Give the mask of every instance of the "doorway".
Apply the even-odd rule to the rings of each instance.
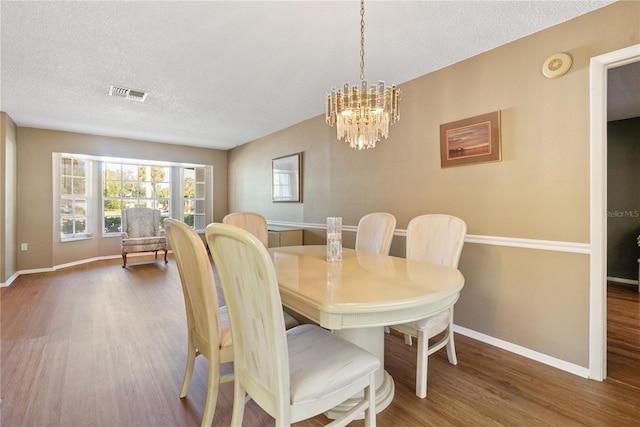
[[[607,199],[607,84],[608,70],[614,68],[640,61],[640,44],[591,58],[590,67],[590,87],[591,91],[590,104],[590,158],[590,240],[591,244],[590,275],[589,377],[602,382],[606,377],[607,357],[607,318],[606,314],[607,304],[607,288],[606,283],[607,261],[606,245],[607,229],[606,223]]]
[[[640,142],[637,137],[640,133],[640,61],[607,70],[607,83],[607,181],[607,323],[607,363],[606,374],[607,380],[626,384],[640,389],[640,334],[640,294],[638,290],[638,260],[640,254],[636,239],[640,232],[640,194],[637,187],[640,182]]]

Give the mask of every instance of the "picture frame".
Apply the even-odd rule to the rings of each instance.
[[[291,202],[302,203],[302,152],[289,155],[272,159],[272,202]]]
[[[500,110],[489,113],[440,125],[440,140],[441,168],[488,162],[501,161]]]

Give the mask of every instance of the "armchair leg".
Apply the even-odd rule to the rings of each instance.
[[[121,267],[126,268],[127,256],[128,255],[124,254],[122,255],[123,261],[123,266]]]
[[[167,256],[168,251],[165,248],[164,253],[164,261],[166,265],[168,263]]]

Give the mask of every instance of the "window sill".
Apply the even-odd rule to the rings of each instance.
[[[85,236],[81,236],[69,238],[61,238],[60,242],[63,243],[73,242],[78,241],[90,240],[94,237],[91,235],[87,235]]]

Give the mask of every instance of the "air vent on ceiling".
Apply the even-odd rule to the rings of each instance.
[[[131,100],[135,101],[142,102],[146,99],[147,93],[126,88],[117,86],[111,85],[109,91],[109,95],[112,96],[120,97]]]

